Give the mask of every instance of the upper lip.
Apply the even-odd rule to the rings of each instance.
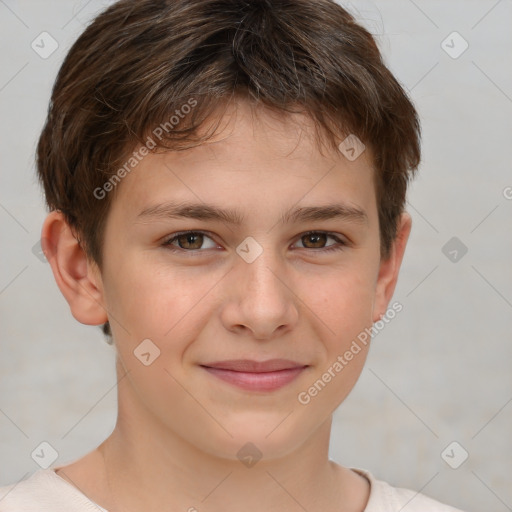
[[[200,365],[207,367],[223,369],[241,372],[253,372],[253,373],[277,371],[287,369],[301,368],[308,365],[301,364],[291,360],[283,359],[273,359],[259,362],[257,361],[245,359],[241,359],[237,360],[231,360],[219,361]]]

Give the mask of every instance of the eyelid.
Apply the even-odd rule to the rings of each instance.
[[[325,253],[330,251],[341,250],[350,245],[351,243],[347,238],[340,234],[322,230],[311,230],[298,234],[297,241],[298,241],[303,237],[312,234],[323,234],[337,241],[336,244],[331,245],[324,248],[308,248],[302,247],[298,249],[304,249],[310,252],[321,252]],[[216,243],[212,232],[201,230],[186,230],[177,232],[164,238],[162,244],[165,247],[174,252],[193,254],[199,254],[206,251],[206,249],[199,249],[187,250],[172,246],[171,242],[175,241],[180,236],[188,234],[199,234],[204,235],[215,243]]]
[[[162,246],[167,246],[174,247],[169,244],[179,237],[188,234],[200,234],[205,236],[211,239],[215,243],[217,243],[214,238],[214,236],[212,232],[201,230],[183,230],[185,231],[176,232],[170,235],[165,237],[162,241]],[[197,249],[193,250],[189,250],[187,251],[178,247],[177,250],[190,253],[197,252],[203,252],[204,250]]]
[[[314,248],[300,247],[296,249],[303,250],[306,254],[324,256],[339,253],[343,251],[352,246],[352,242],[342,235],[339,235],[331,232],[319,230],[313,230],[306,232],[299,235],[298,240],[305,236],[309,234],[323,234],[330,238],[334,239],[337,243],[321,248]]]
[[[310,230],[299,235],[298,239],[311,234],[322,234],[326,235],[326,236],[334,239],[340,244],[344,245],[348,245],[351,243],[350,242],[345,236],[338,233],[320,230]],[[322,248],[318,249],[322,251]],[[331,247],[333,246],[329,246],[327,247]]]

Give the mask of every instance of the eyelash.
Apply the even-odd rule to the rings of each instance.
[[[185,231],[176,233],[171,237],[164,241],[162,246],[174,253],[190,253],[190,255],[198,254],[205,251],[204,250],[198,249],[188,250],[177,247],[173,247],[170,245],[181,236],[191,234],[197,235],[198,234],[206,236],[214,241],[212,237],[208,232],[202,231]],[[334,239],[338,244],[325,248],[313,248],[308,250],[316,252],[329,253],[345,249],[349,244],[332,233],[324,231],[309,231],[300,235],[299,239],[312,234],[323,234],[330,238]],[[306,246],[300,249],[308,249]]]

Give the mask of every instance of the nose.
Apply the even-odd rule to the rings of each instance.
[[[269,249],[265,249],[259,257],[250,264],[241,258],[235,263],[236,267],[228,275],[224,283],[226,296],[221,315],[221,319],[226,329],[239,334],[246,334],[258,340],[268,340],[292,330],[298,321],[297,297],[293,290],[293,285],[283,262]]]

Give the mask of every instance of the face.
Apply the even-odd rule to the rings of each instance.
[[[298,114],[285,119],[267,111],[255,111],[241,102],[227,111],[223,128],[210,142],[189,150],[147,155],[119,185],[106,223],[101,289],[103,303],[108,313],[120,361],[129,372],[122,392],[131,394],[127,402],[141,404],[146,418],[204,451],[234,460],[239,449],[250,440],[268,458],[282,456],[300,445],[327,420],[353,387],[365,362],[368,345],[359,342],[357,353],[352,342],[386,309],[387,299],[383,290],[376,198],[369,150],[351,162],[340,152],[318,151],[310,121]],[[237,360],[264,362],[274,359],[289,361],[270,368],[234,366],[212,369],[217,362]]]

